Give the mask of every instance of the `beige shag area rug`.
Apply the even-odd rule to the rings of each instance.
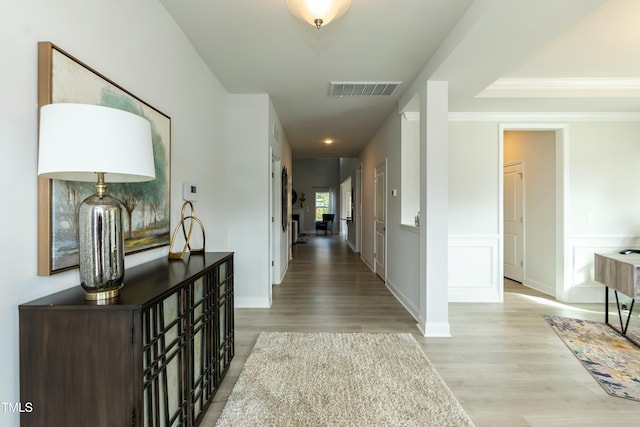
[[[217,422],[217,426],[436,426],[473,426],[472,422],[436,371],[411,334],[353,333],[261,333]]]

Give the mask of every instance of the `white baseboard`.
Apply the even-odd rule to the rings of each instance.
[[[269,308],[272,306],[269,302],[267,297],[263,298],[249,297],[240,297],[234,296],[234,308]]]
[[[551,296],[555,297],[555,290],[552,285],[547,284],[525,277],[523,280],[523,285],[540,292]]]
[[[283,281],[286,274],[288,270],[288,264],[289,266],[288,262],[284,269],[280,277],[280,279],[278,283],[276,283],[276,285],[280,285]]]
[[[361,256],[360,258],[365,265],[373,272],[375,272],[373,266],[368,262],[367,261],[361,254]]]
[[[417,326],[425,337],[451,337],[450,326],[448,322],[435,322],[427,323],[423,328],[423,322],[418,322]]]
[[[413,318],[417,321],[418,319],[418,308],[411,302],[409,298],[408,298],[389,280],[386,281],[386,286],[389,290]]]

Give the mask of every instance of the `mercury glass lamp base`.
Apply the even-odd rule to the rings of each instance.
[[[121,290],[124,285],[120,283],[120,285],[112,289],[94,292],[86,291],[85,289],[85,300],[96,301],[100,301],[110,299],[115,297],[119,295]]]
[[[124,277],[124,247],[122,231],[122,210],[121,203],[116,199],[107,195],[96,195],[86,198],[79,207],[78,212],[79,273],[81,286],[86,291],[86,299],[95,300],[101,300],[114,297],[119,293]]]

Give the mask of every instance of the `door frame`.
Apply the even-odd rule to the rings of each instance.
[[[355,180],[356,178],[355,191],[356,189],[355,204],[355,210],[354,215],[356,216],[355,227],[356,236],[355,237],[356,245],[355,249],[356,253],[360,253],[362,259],[362,225],[363,217],[362,212],[363,188],[363,181],[362,177],[363,163],[360,163],[356,169]]]
[[[384,277],[380,277],[387,283],[387,272],[389,268],[387,261],[388,231],[387,232],[388,212],[388,199],[386,195],[388,179],[388,160],[386,157],[384,161],[374,168],[374,205],[373,228],[373,250],[375,255],[373,262],[373,271],[377,274],[378,255],[377,250],[377,224],[378,192],[378,184],[377,182],[378,170],[384,168],[384,213],[385,218],[384,235],[384,249],[383,247],[384,255]]]
[[[555,131],[556,205],[556,212],[555,216],[556,226],[555,244],[556,248],[555,273],[555,298],[561,301],[568,301],[570,289],[565,286],[565,278],[571,277],[571,265],[567,265],[566,260],[572,259],[567,252],[567,228],[569,211],[568,207],[569,183],[568,151],[569,139],[569,133],[568,124],[562,123],[499,123],[499,143],[498,164],[500,177],[499,182],[499,196],[498,217],[499,236],[498,249],[499,287],[500,303],[504,300],[504,219],[503,213],[504,205],[503,173],[504,167],[504,131]]]
[[[348,225],[346,219],[347,218],[346,214],[347,204],[345,198],[347,193],[351,193],[351,202],[353,199],[352,189],[353,187],[353,179],[350,174],[340,185],[340,191],[339,197],[340,203],[338,204],[340,212],[339,218],[336,219],[340,221],[339,234],[344,240],[348,240]],[[349,207],[353,207],[353,201],[349,206]],[[351,215],[352,219],[354,214],[352,211]]]
[[[280,201],[282,196],[282,187],[280,171],[282,162],[276,158],[270,146],[271,157],[270,168],[270,198],[269,198],[271,222],[270,233],[270,276],[272,285],[280,284],[282,281],[281,273],[282,267],[280,252],[282,229],[281,228],[281,221],[278,220],[282,214],[282,210]],[[270,286],[269,291],[269,300],[271,303],[272,295],[272,290]]]

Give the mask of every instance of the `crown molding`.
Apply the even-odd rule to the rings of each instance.
[[[508,98],[516,97],[521,98],[532,98],[565,97],[570,98],[593,97],[631,98],[640,96],[640,79],[636,78],[499,78],[476,96],[480,98],[491,98],[495,97]]]
[[[588,121],[599,122],[633,122],[640,121],[640,112],[450,112],[447,119],[451,122],[471,121],[480,122],[530,122],[534,121],[538,122],[551,121],[574,122],[584,122]]]

